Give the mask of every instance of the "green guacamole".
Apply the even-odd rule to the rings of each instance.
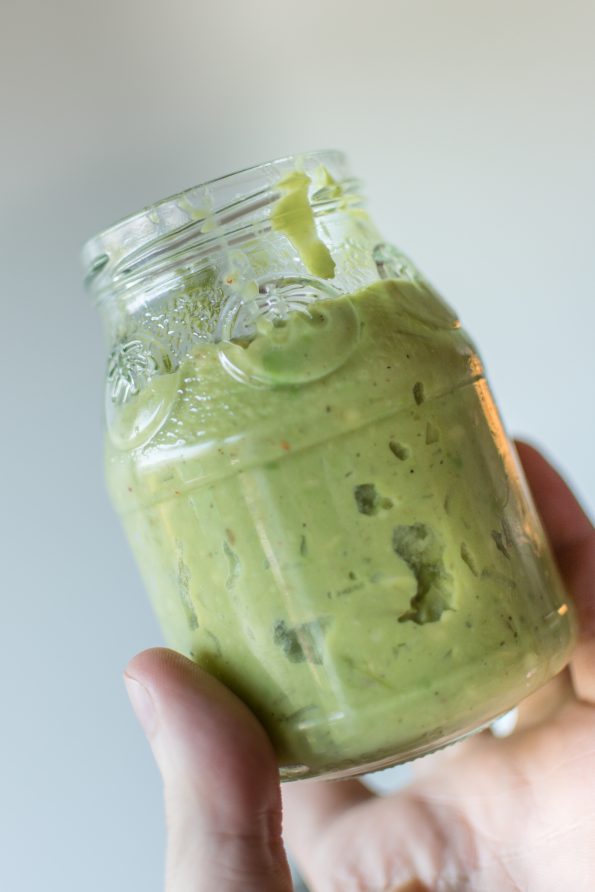
[[[275,321],[262,321],[251,338],[196,344],[178,370],[161,369],[114,415],[107,443],[108,482],[169,644],[197,661],[242,697],[264,724],[276,748],[283,778],[344,773],[401,761],[461,736],[513,706],[566,663],[574,634],[572,614],[497,415],[475,350],[448,307],[426,286],[389,277],[347,296],[327,298]],[[333,270],[312,229],[301,225],[295,247],[313,257],[321,279]],[[289,233],[283,202],[290,195],[289,186],[277,207],[276,227]]]

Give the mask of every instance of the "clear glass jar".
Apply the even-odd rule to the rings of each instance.
[[[234,690],[255,711],[276,746],[282,779],[347,776],[411,759],[467,735],[508,710],[565,666],[574,640],[576,623],[514,453],[502,428],[476,350],[448,307],[402,252],[384,242],[363,207],[360,190],[340,152],[327,152],[278,160],[191,189],[125,220],[90,241],[83,250],[88,282],[103,316],[110,344],[106,396],[106,462],[109,487],[169,644],[192,658]]]

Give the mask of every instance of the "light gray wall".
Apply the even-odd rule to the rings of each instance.
[[[81,241],[113,220],[171,192],[239,167],[295,151],[330,146],[344,148],[366,183],[372,209],[387,236],[409,252],[458,310],[482,349],[508,427],[545,445],[595,509],[595,467],[593,463],[595,155],[595,59],[593,2],[438,0],[335,0],[169,1],[3,0],[0,27],[0,148],[3,416],[1,694],[2,699],[0,887],[14,892],[161,889],[162,827],[160,787],[145,744],[125,701],[119,673],[132,653],[161,639],[102,484],[100,413],[104,354],[98,318],[82,291],[77,255]]]

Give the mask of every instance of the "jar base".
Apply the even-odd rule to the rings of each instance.
[[[500,712],[479,725],[439,740],[410,749],[403,753],[389,756],[354,765],[345,764],[329,771],[321,771],[305,765],[289,765],[280,767],[280,779],[282,783],[288,783],[294,781],[331,781],[342,780],[380,771],[400,765],[406,764],[461,742],[490,728],[494,722],[505,716],[515,707],[510,709]]]

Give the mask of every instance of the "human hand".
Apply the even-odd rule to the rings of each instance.
[[[569,667],[521,705],[518,729],[508,738],[496,739],[489,731],[414,763],[414,779],[404,790],[378,798],[359,781],[290,783],[283,786],[284,836],[313,892],[550,892],[592,890],[595,883],[595,530],[566,485],[536,450],[521,442],[517,448],[565,582],[577,605],[582,635]],[[222,685],[180,654],[160,648],[139,653],[126,668],[126,680],[135,709],[144,727],[163,778],[168,836],[166,892],[290,892],[292,886],[281,835],[281,796],[275,755],[264,731],[247,707]]]

